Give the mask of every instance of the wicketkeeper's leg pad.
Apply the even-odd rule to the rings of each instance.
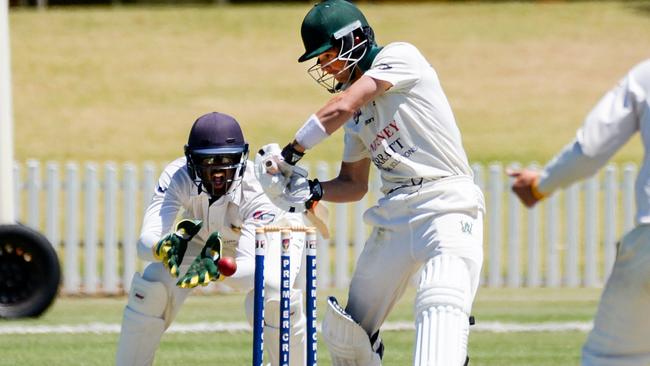
[[[327,344],[330,351],[333,366],[381,366],[381,357],[373,348],[369,337],[365,330],[340,306],[334,297],[329,297],[328,302],[328,307],[325,314],[322,326],[323,341]]]
[[[416,319],[415,323],[416,334],[414,365],[433,365],[460,366],[465,364],[467,355],[467,346],[469,331],[469,313],[471,309],[472,295],[472,275],[468,264],[463,258],[449,255],[438,255],[426,263],[422,272],[414,305]]]
[[[168,298],[166,287],[161,282],[151,282],[143,279],[139,273],[135,273],[132,282],[127,305],[124,311],[120,337],[116,357],[116,365],[121,366],[133,365],[134,366],[149,365],[153,363],[154,355],[166,327],[165,316],[167,310]]]

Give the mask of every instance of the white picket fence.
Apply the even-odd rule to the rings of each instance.
[[[531,210],[525,209],[511,192],[503,164],[474,165],[475,180],[485,191],[487,210],[484,245],[485,251],[482,285],[492,287],[594,287],[601,286],[611,270],[615,256],[615,243],[619,236],[633,226],[634,212],[634,180],[637,168],[634,164],[609,165],[599,174],[556,194]],[[161,164],[103,163],[46,163],[30,160],[23,164],[15,163],[14,178],[16,216],[23,223],[44,233],[58,251],[63,267],[63,294],[118,294],[127,290],[133,273],[145,265],[137,259],[136,246],[142,214],[155,187]],[[318,258],[318,281],[320,287],[331,286],[344,289],[348,284],[353,265],[362,249],[369,230],[361,219],[364,210],[375,202],[378,196],[379,184],[373,177],[369,194],[360,202],[349,204],[330,204],[332,238],[326,241],[320,238]],[[315,175],[321,179],[331,178],[339,167],[320,162],[315,165]]]

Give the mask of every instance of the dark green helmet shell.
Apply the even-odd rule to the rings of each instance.
[[[360,10],[353,4],[344,0],[327,0],[315,5],[304,18],[301,28],[301,35],[305,49],[305,53],[297,61],[303,62],[317,56],[331,48],[333,45],[332,41],[336,38],[337,33],[357,23],[362,27],[369,27],[367,20]]]

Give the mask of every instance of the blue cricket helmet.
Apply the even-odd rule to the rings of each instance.
[[[223,113],[211,112],[200,117],[194,122],[184,149],[187,160],[187,168],[190,176],[201,190],[209,194],[214,200],[224,195],[230,194],[242,178],[245,170],[249,148],[249,144],[245,141],[241,127],[234,117]]]

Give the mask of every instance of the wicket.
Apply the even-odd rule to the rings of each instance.
[[[290,311],[290,296],[291,292],[290,269],[290,245],[293,232],[305,232],[306,297],[306,331],[307,335],[306,366],[317,366],[316,295],[316,229],[312,227],[295,226],[289,227],[266,226],[266,227],[256,229],[255,246],[254,312],[253,339],[253,366],[263,366],[263,360],[264,338],[263,340],[264,318],[264,263],[268,238],[266,234],[270,232],[280,232],[281,251],[280,290],[280,335],[279,366],[289,366]]]

